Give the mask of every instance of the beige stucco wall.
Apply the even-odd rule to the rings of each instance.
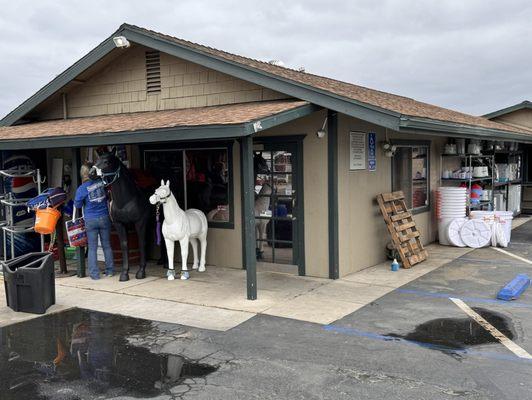
[[[67,109],[69,118],[109,114],[186,108],[280,99],[288,96],[201,66],[163,53],[160,58],[161,92],[157,94],[146,94],[146,83],[145,53],[148,49],[142,46],[134,45],[118,58],[114,59],[109,66],[84,82],[78,84],[67,92]],[[38,114],[41,119],[54,119],[63,117],[63,104],[61,98],[57,98]]]
[[[339,208],[339,254],[340,276],[344,276],[348,274],[382,262],[386,260],[384,249],[390,238],[375,199],[377,194],[391,191],[392,185],[391,158],[385,157],[381,148],[381,144],[385,139],[385,129],[375,125],[340,114],[338,128],[338,180],[339,192],[338,196]],[[366,170],[349,171],[349,131],[375,132],[377,136],[377,170],[373,172]],[[438,185],[440,173],[439,168],[441,147],[445,140],[440,138],[417,135],[400,135],[388,130],[388,139],[431,140],[430,155],[430,173],[431,205],[434,200],[433,192]],[[429,212],[416,214],[414,218],[421,233],[424,244],[434,241],[437,230],[432,208]]]
[[[528,128],[532,128],[532,109],[522,109],[506,114],[502,115],[493,119],[493,121],[509,124],[511,125],[524,127]]]

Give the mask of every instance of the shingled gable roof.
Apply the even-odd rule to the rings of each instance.
[[[510,113],[520,110],[525,109],[532,109],[532,102],[525,100],[525,101],[493,112],[483,115],[484,118],[491,119]]]
[[[123,24],[117,31],[90,53],[64,72],[7,116],[0,122],[4,125],[14,124],[33,108],[90,66],[91,61],[94,62],[114,49],[112,38],[117,35],[124,35],[132,42],[147,46],[169,54],[237,77],[315,104],[398,131],[410,131],[436,132],[442,134],[491,137],[528,141],[532,141],[532,131],[494,122],[482,117],[473,116],[417,101],[410,98],[375,90],[352,84],[283,67],[226,52],[128,24]]]
[[[183,140],[239,138],[311,114],[321,108],[307,102],[293,99],[255,102],[182,109],[101,115],[97,116],[52,120],[0,127],[0,149],[50,148],[73,145],[86,146],[106,144],[158,142]]]

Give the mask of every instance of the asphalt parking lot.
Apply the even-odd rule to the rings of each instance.
[[[502,344],[471,318],[451,298],[457,299],[486,320],[525,353],[532,352],[532,289],[527,290],[517,301],[505,302],[494,300],[498,290],[518,273],[531,273],[532,265],[524,261],[530,258],[530,244],[532,240],[532,221],[513,231],[512,244],[506,251],[524,259],[518,259],[490,248],[475,250],[393,291],[351,314],[328,325],[323,325],[260,314],[225,332],[212,331],[176,325],[152,323],[156,332],[133,344],[147,348],[154,353],[175,355],[191,363],[215,366],[206,376],[186,377],[151,397],[162,400],[181,399],[500,399],[530,398],[532,391],[532,361],[517,354]],[[114,391],[79,397],[69,388],[72,383],[59,381],[47,387],[47,395],[42,399],[116,398],[121,400],[146,397]],[[2,333],[7,337],[9,326]]]

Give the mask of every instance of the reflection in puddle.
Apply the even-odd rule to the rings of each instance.
[[[128,337],[157,339],[161,334],[152,322],[126,317],[75,309],[0,328],[0,392],[2,400],[28,399],[49,400],[59,399],[64,400],[103,398],[124,395],[147,397],[155,396],[180,383],[183,379],[204,376],[217,369],[209,365],[190,362],[181,356],[151,353],[147,348],[134,346],[128,341]]]
[[[463,318],[443,318],[431,320],[417,326],[415,330],[405,335],[389,334],[389,336],[396,337],[421,344],[426,344],[434,346],[441,346],[441,348],[435,348],[443,351],[462,350],[470,346],[499,342],[493,336],[472,319],[468,317]],[[481,308],[472,308],[493,326],[510,339],[514,339],[514,330],[508,318],[501,314]]]

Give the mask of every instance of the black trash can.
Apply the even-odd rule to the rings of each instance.
[[[18,312],[24,312],[38,314],[44,314],[49,307],[55,303],[55,281],[53,255],[48,252],[35,252],[23,255],[8,261],[2,261],[2,265],[4,273],[4,281],[7,303],[9,307]]]

